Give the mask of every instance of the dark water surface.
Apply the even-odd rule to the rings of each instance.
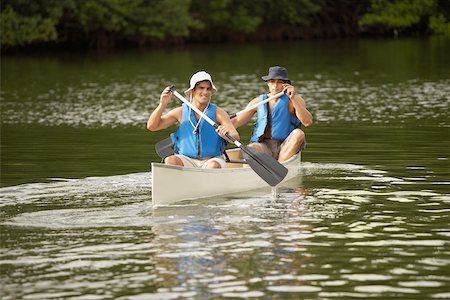
[[[219,45],[102,55],[71,54],[1,57],[1,158],[0,219],[1,241],[0,264],[0,295],[2,299],[412,299],[450,299],[450,293],[450,153],[449,119],[450,87],[450,40],[425,39],[316,41],[246,45]],[[172,82],[182,92],[192,73],[200,69],[209,70],[219,90],[215,101],[231,113],[241,110],[247,101],[266,90],[260,76],[266,75],[268,67],[276,64],[286,66],[297,91],[302,94],[315,118],[313,126],[306,128],[308,147],[302,154],[301,175],[282,186],[275,199],[268,188],[241,194],[181,203],[170,207],[151,208],[150,161],[159,161],[153,149],[156,142],[166,137],[174,128],[155,133],[145,131],[146,119],[158,103],[161,90]],[[252,124],[239,129],[242,140],[249,140]]]

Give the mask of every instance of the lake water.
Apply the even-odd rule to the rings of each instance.
[[[246,45],[211,45],[141,52],[133,51],[103,55],[63,53],[31,56],[1,57],[1,158],[0,219],[1,241],[0,264],[0,295],[2,299],[367,299],[450,299],[450,144],[449,125],[450,85],[450,39],[432,38],[428,39],[302,41],[293,43],[269,43]],[[182,202],[175,206],[152,208],[150,161],[159,161],[153,146],[176,128],[153,133],[145,130],[146,120],[159,101],[159,94],[166,85],[173,84],[181,91],[188,87],[188,80],[195,71],[205,69],[211,73],[218,90],[215,101],[231,114],[243,108],[249,100],[267,89],[260,77],[266,75],[269,65],[286,65],[297,92],[303,95],[316,122],[306,129],[308,147],[303,151],[299,176],[283,185],[274,199],[269,188],[234,195]],[[238,129],[243,141],[248,141],[252,128],[252,124]]]

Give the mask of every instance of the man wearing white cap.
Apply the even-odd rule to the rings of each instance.
[[[155,131],[167,128],[176,123],[180,124],[177,132],[170,134],[174,145],[174,154],[167,157],[164,160],[166,164],[208,168],[221,168],[225,166],[225,161],[223,157],[223,153],[226,143],[225,136],[228,132],[235,140],[239,140],[239,135],[232,123],[228,114],[222,109],[210,102],[213,95],[217,90],[213,83],[211,75],[204,71],[199,71],[192,76],[190,80],[190,87],[184,92],[190,99],[191,103],[215,122],[218,126],[217,130],[196,113],[185,103],[181,106],[171,110],[163,115],[163,113],[168,104],[171,100],[173,95],[169,86],[164,89],[160,97],[160,103],[150,116],[147,123],[147,129],[151,131]]]
[[[269,74],[261,78],[266,82],[270,93],[261,95],[253,99],[246,107],[255,107],[232,119],[233,125],[237,128],[250,121],[253,115],[257,112],[257,118],[254,131],[250,140],[251,144],[248,146],[272,156],[280,162],[285,161],[301,150],[304,146],[305,140],[305,133],[300,129],[300,125],[308,126],[312,124],[313,120],[311,113],[307,110],[305,100],[299,95],[294,93],[294,89],[288,76],[287,68],[279,66],[274,66],[269,68]],[[283,90],[285,94],[277,98],[271,100],[267,103],[255,106],[258,102],[262,102],[270,97],[282,92]]]

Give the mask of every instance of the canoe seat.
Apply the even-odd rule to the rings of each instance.
[[[242,151],[238,148],[235,148],[231,149],[227,149],[226,152],[231,162],[227,162],[226,164],[226,168],[240,168],[244,166],[246,166],[246,164],[233,162],[234,161],[239,161],[243,160],[241,152]]]

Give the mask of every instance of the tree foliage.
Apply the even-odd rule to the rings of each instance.
[[[422,17],[431,15],[430,14],[435,10],[436,2],[435,0],[401,0],[392,2],[387,0],[376,0],[372,2],[371,12],[363,16],[361,20],[361,25],[379,25],[394,28],[406,28],[419,23]]]
[[[163,39],[167,37],[188,37],[190,29],[200,27],[201,23],[193,19],[189,12],[191,1],[187,0],[42,0],[29,1],[25,0],[11,0],[2,2],[1,25],[2,33],[1,46],[17,46],[48,41],[63,41],[69,39],[75,39],[86,40],[93,44],[105,42],[111,45],[111,41],[127,39],[133,41],[139,41],[143,39]]]
[[[449,21],[449,0],[347,0],[343,1],[323,0],[141,0],[1,0],[1,12],[0,16],[2,48],[21,47],[50,42],[89,45],[90,47],[107,48],[115,47],[124,43],[139,45],[173,42],[218,40],[244,41],[248,39],[296,38],[340,36],[377,33],[389,30],[396,29],[406,33],[420,27],[428,32],[450,36]]]
[[[430,19],[430,27],[435,33],[449,37],[450,37],[450,22],[441,14],[440,14],[436,16],[432,16]]]
[[[422,30],[431,30],[439,34],[446,34],[448,37],[448,15],[448,2],[436,0],[398,0],[394,1],[384,0],[372,0],[369,12],[362,17],[360,21],[360,26],[368,26],[377,27],[380,29],[392,29],[399,30],[412,29],[422,27]]]
[[[31,1],[21,0],[3,1],[2,6],[2,11],[0,16],[1,34],[1,46],[7,46],[24,45],[32,43],[56,40],[58,37],[57,27],[63,12],[66,2],[54,0]]]

